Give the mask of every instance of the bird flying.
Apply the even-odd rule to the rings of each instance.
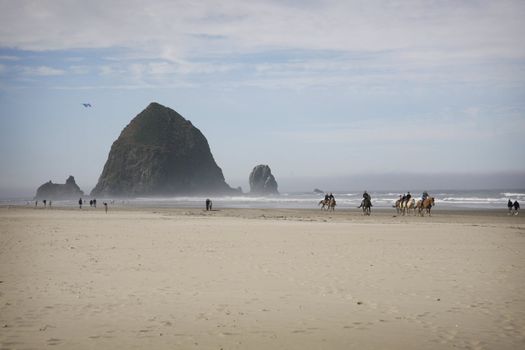
[[[92,107],[90,103],[83,103],[83,106],[87,108],[90,107]]]

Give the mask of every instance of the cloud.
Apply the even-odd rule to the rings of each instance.
[[[64,70],[58,69],[52,67],[46,66],[40,66],[36,67],[23,67],[21,72],[25,75],[30,76],[55,76],[62,75],[66,73]]]
[[[42,0],[37,2],[23,0],[3,3],[0,15],[0,46],[41,52],[76,50],[74,56],[64,60],[81,59],[77,49],[94,49],[104,51],[103,62],[84,61],[81,65],[106,77],[120,78],[113,86],[124,84],[168,86],[177,81],[194,79],[191,84],[219,84],[223,86],[275,88],[304,88],[333,86],[383,88],[404,81],[438,84],[462,83],[492,85],[522,85],[525,78],[525,47],[520,43],[524,27],[525,2],[508,0],[494,2],[476,1],[463,2],[451,1],[344,1],[302,2],[300,7],[296,1],[247,1],[235,0],[194,2],[158,0],[147,4],[137,1],[89,1]],[[82,68],[62,68],[77,74]],[[197,80],[202,75],[213,75],[213,79]]]
[[[398,50],[400,58],[433,60],[434,54],[455,52],[454,56],[448,55],[447,59],[452,60],[460,56],[476,59],[491,57],[524,58],[525,50],[520,43],[525,11],[525,3],[521,1],[472,2],[440,1],[405,1],[398,3],[383,1],[327,1],[318,3],[308,2],[299,7],[289,2],[265,1],[214,1],[192,2],[154,1],[147,4],[137,1],[113,1],[109,7],[107,1],[28,1],[4,2],[0,19],[4,24],[0,29],[0,46],[30,50],[60,50],[78,48],[126,47],[153,53],[165,59],[176,60],[207,56],[262,52],[273,49],[332,50],[346,52],[376,52]]]

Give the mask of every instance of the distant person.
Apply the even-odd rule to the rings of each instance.
[[[422,198],[421,199],[423,203],[429,196],[430,195],[426,192],[428,191],[424,191],[422,195]]]
[[[324,199],[327,203],[329,200],[329,195],[327,192],[325,195],[325,199]]]
[[[409,191],[406,196],[406,200],[407,202],[410,201],[410,200],[412,197]]]
[[[96,209],[97,200],[96,202],[96,199],[93,199],[93,205]]]
[[[93,205],[93,200],[91,200],[89,202],[91,208]]]
[[[47,205],[47,200],[44,199],[43,202],[45,208]]]
[[[370,206],[372,206],[371,203],[371,197],[366,190],[365,190],[362,196],[362,198],[363,198],[361,203],[359,207],[357,208],[361,208],[365,205],[365,201],[368,200],[370,202]]]
[[[207,198],[205,202],[206,206],[206,211],[207,211],[211,210],[212,204],[211,200],[208,197],[208,200]]]
[[[79,209],[83,209],[82,208],[83,201],[81,197],[78,202],[79,206]]]
[[[514,215],[518,215],[520,207],[519,202],[516,200],[513,204],[514,211]]]
[[[104,204],[106,215],[108,210],[108,206],[107,202],[104,202],[103,204],[103,206]]]
[[[328,196],[329,200],[335,200],[335,199],[332,193],[330,193],[329,198]]]
[[[508,215],[511,215],[512,214],[513,206],[513,201],[512,203],[511,199],[509,199],[507,204],[508,208]]]
[[[49,204],[50,209],[51,208],[52,202],[50,199]]]

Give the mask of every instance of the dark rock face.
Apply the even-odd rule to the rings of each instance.
[[[215,162],[206,139],[202,133],[188,121],[175,111],[156,103],[151,103],[146,109],[139,114],[126,126],[112,146],[108,158],[98,182],[91,194],[128,197],[143,195],[153,196],[168,195],[212,194],[230,193],[235,191],[226,184],[222,171]]]
[[[37,190],[36,194],[35,199],[49,199],[53,200],[62,199],[68,199],[77,198],[84,195],[83,191],[81,191],[78,185],[77,185],[73,176],[69,176],[65,184],[55,184],[50,181],[40,186]]]
[[[271,173],[271,168],[267,165],[257,165],[252,171],[249,177],[250,193],[255,194],[279,194],[278,190],[278,186],[276,181],[274,177]]]

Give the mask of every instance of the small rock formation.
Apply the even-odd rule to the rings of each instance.
[[[221,169],[217,165],[210,150],[209,144],[203,134],[188,120],[175,111],[157,103],[151,103],[148,107],[136,116],[123,130],[118,138],[113,144],[102,173],[96,186],[91,192],[91,196],[118,196],[122,197],[145,196],[208,194],[229,194],[238,192],[226,183]]]
[[[267,165],[258,165],[254,167],[249,177],[250,191],[251,194],[260,194],[264,195],[273,194],[279,194],[278,190],[278,186],[276,181],[274,177],[271,173],[271,168]]]
[[[35,199],[48,199],[52,200],[65,199],[70,199],[77,198],[84,195],[84,192],[80,190],[79,186],[77,185],[73,176],[69,176],[65,184],[55,184],[50,181],[40,186],[37,190],[36,194]]]

